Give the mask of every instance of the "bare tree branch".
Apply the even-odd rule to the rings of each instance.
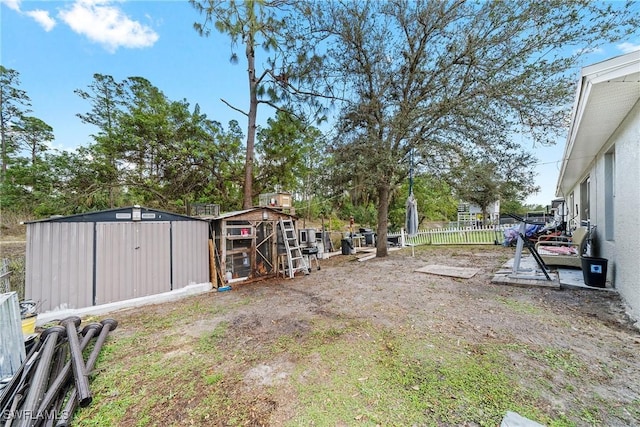
[[[248,113],[232,105],[228,102],[225,100],[221,98],[220,100],[230,108],[246,116],[248,116]]]

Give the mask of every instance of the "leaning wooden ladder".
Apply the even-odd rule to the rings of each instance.
[[[292,220],[287,220],[280,218],[279,222],[279,226],[285,248],[285,254],[287,265],[284,272],[288,274],[289,278],[293,278],[297,271],[302,271],[306,274],[309,274],[309,268],[303,255],[297,239],[296,231]]]

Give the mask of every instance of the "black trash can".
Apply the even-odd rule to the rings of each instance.
[[[365,245],[375,245],[375,233],[371,231],[369,231],[363,233],[365,240]]]
[[[342,239],[341,242],[342,255],[348,255],[352,253],[353,247],[352,243],[350,239]]]
[[[603,258],[591,257],[581,257],[581,263],[584,281],[587,286],[602,288],[606,287],[607,266],[608,260]]]

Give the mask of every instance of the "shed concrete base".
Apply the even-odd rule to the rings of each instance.
[[[548,280],[537,264],[532,256],[522,256],[520,263],[520,269],[518,273],[513,272],[514,259],[513,258],[508,261],[496,272],[491,281],[492,283],[512,285],[516,286],[533,287],[560,288],[560,285],[557,273],[553,272],[547,272],[552,280]]]
[[[198,284],[192,284],[180,289],[158,294],[105,304],[77,309],[69,309],[63,308],[38,314],[36,325],[39,326],[56,320],[60,320],[70,316],[76,316],[99,315],[113,312],[124,309],[138,307],[146,305],[157,304],[176,300],[182,298],[207,292],[213,288],[210,282]]]

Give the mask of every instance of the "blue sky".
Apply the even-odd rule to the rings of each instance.
[[[119,81],[132,76],[145,77],[171,100],[185,99],[192,105],[199,104],[203,113],[226,126],[229,120],[237,119],[243,129],[247,126],[244,116],[223,104],[221,98],[242,109],[247,109],[246,67],[242,61],[235,65],[230,63],[231,48],[228,37],[215,33],[207,38],[200,37],[193,29],[193,23],[202,19],[186,0],[165,1],[159,0],[72,0],[66,1],[0,0],[0,61],[2,65],[20,72],[21,87],[31,97],[33,114],[53,127],[55,136],[54,148],[71,149],[91,142],[90,135],[95,129],[79,120],[75,114],[88,112],[91,106],[74,93],[74,89],[87,89],[95,73],[110,75]],[[546,205],[552,201],[565,141],[561,140],[553,147],[533,147],[524,137],[521,143],[539,158],[537,185],[543,188],[541,192],[530,197],[526,202]],[[585,54],[580,65],[584,66],[640,48],[640,37]],[[259,112],[259,125],[274,113],[264,106]],[[575,69],[577,83],[579,69]]]

